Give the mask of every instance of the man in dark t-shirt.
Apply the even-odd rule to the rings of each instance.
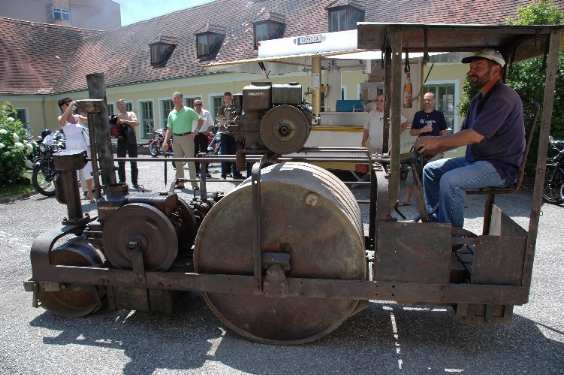
[[[436,102],[434,93],[428,91],[424,96],[424,109],[415,113],[410,131],[410,135],[419,137],[428,136],[436,136],[445,135],[447,131],[447,124],[443,112],[435,110],[434,106]],[[399,206],[410,206],[412,191],[415,185],[412,171],[410,167],[406,181],[406,194],[404,200],[398,203]],[[433,157],[430,161],[434,161],[442,158],[444,154],[440,153]]]
[[[418,151],[430,156],[461,146],[467,146],[465,157],[443,159],[427,164],[423,171],[423,180],[426,208],[431,212],[438,203],[438,210],[430,216],[431,221],[449,223],[456,227],[464,227],[464,203],[466,189],[489,187],[509,187],[517,180],[519,168],[525,147],[525,134],[522,103],[518,94],[501,81],[502,71],[505,61],[501,54],[491,49],[486,49],[463,59],[462,63],[470,63],[468,75],[471,87],[480,91],[473,99],[466,117],[459,132],[454,134],[435,137],[421,137],[416,140],[415,147]]]

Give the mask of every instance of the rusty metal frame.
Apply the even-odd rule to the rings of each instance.
[[[438,43],[453,43],[453,35],[467,38],[473,33],[480,32],[486,37],[492,35],[510,46],[517,61],[534,53],[516,44],[521,40],[527,47],[536,40],[541,55],[549,45],[546,81],[537,169],[528,232],[522,231],[517,237],[526,241],[520,285],[502,285],[442,282],[424,283],[374,280],[361,281],[325,279],[285,278],[288,287],[279,292],[279,296],[290,297],[408,301],[424,304],[460,305],[457,315],[464,316],[473,309],[472,304],[486,306],[485,322],[492,322],[494,305],[516,305],[528,302],[541,203],[545,167],[544,156],[547,152],[559,49],[562,44],[562,26],[530,27],[493,26],[489,27],[468,26],[376,25],[359,25],[359,45],[373,48],[381,45],[383,34],[386,47],[386,76],[392,84],[387,86],[386,114],[391,109],[392,139],[391,168],[389,174],[375,156],[369,159],[366,155],[333,158],[325,156],[279,156],[276,161],[325,161],[342,160],[363,163],[370,162],[371,186],[369,236],[365,247],[376,251],[385,243],[378,236],[379,222],[383,230],[396,224],[391,216],[399,188],[399,173],[395,169],[399,164],[399,139],[400,105],[399,96],[392,97],[391,92],[400,92],[401,51],[406,48],[415,53],[420,48],[430,52],[438,50],[433,38],[440,33],[451,36],[451,40]],[[253,250],[253,275],[200,274],[189,272],[143,272],[141,264],[136,264],[133,271],[105,268],[50,265],[49,254],[55,242],[66,235],[82,233],[86,225],[62,226],[39,236],[32,245],[31,254],[33,278],[25,284],[28,290],[89,290],[94,286],[241,294],[263,294],[264,263],[282,267],[289,263],[287,259],[266,256],[261,250],[260,195],[260,168],[269,156],[248,156],[247,161],[260,162],[253,167],[253,196],[252,213],[255,219]],[[477,239],[470,239],[467,243],[495,246],[497,242],[510,243],[509,236],[501,233],[496,236],[483,236]],[[177,160],[208,162],[222,160],[235,161],[236,157],[217,157],[182,158]],[[427,242],[434,233],[425,233],[429,223],[410,224],[421,226],[421,234]],[[460,51],[470,46],[462,43],[449,51]],[[513,39],[510,30],[522,31],[523,35]],[[511,221],[497,208],[501,220]],[[136,161],[157,161],[161,160],[137,158]],[[418,34],[424,33],[429,37],[417,39]],[[130,158],[116,158],[111,160],[125,161]],[[131,243],[131,250],[136,252],[136,245]],[[98,139],[99,133],[93,133]]]

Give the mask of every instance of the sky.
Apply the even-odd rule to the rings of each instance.
[[[159,16],[179,10],[184,9],[211,2],[213,0],[145,0],[141,1],[137,0],[112,0],[115,2],[120,4],[121,20],[122,27],[124,26],[144,20],[150,19]]]

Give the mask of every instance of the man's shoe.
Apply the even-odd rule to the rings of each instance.
[[[207,173],[206,176],[208,178],[212,178],[212,175],[209,173]]]
[[[136,183],[133,183],[132,186],[134,189],[138,189],[139,187],[140,186]]]
[[[192,190],[197,191],[195,190],[199,190],[199,186],[195,185],[192,187]]]
[[[233,177],[233,179],[244,179],[243,175],[241,174],[234,174]]]

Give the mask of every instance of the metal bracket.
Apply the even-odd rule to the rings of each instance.
[[[268,270],[271,266],[276,265],[281,266],[284,272],[290,271],[290,254],[286,253],[279,253],[263,252],[262,255],[262,265],[264,269]]]
[[[29,280],[24,282],[24,290],[29,292],[29,291],[33,292],[32,301],[32,307],[37,308],[39,307],[39,301],[37,296],[38,288],[38,283],[34,281]]]
[[[255,163],[252,168],[252,214],[254,219],[253,252],[253,264],[254,276],[255,294],[261,294],[263,285],[262,280],[262,262],[261,239],[261,197],[260,180],[262,166],[269,160],[269,155],[264,153],[259,163]]]
[[[134,241],[127,242],[127,252],[130,256],[132,262],[132,266],[135,277],[135,282],[145,284],[146,282],[143,259],[143,253],[140,244],[138,240]]]
[[[274,264],[268,268],[266,278],[265,276],[263,289],[264,291],[264,296],[270,298],[286,298],[288,294],[288,283],[283,268],[278,264]]]

